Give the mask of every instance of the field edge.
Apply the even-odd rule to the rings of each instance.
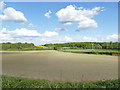
[[[51,81],[43,79],[32,79],[28,78],[16,77],[4,75],[1,75],[2,79],[2,88],[119,88],[119,86],[120,82],[119,84],[120,79],[117,79],[113,80],[111,79],[107,80],[93,81],[87,81],[79,82],[75,81],[77,82],[73,81],[74,82],[67,81],[63,82],[65,81]]]

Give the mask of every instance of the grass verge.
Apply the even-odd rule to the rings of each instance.
[[[102,81],[104,80],[93,82],[93,81],[77,82],[71,82],[65,81],[67,82],[57,81],[52,82],[54,81],[43,80],[37,79],[33,80],[31,79],[18,77],[14,77],[2,75],[2,88],[118,88],[119,86],[119,80],[106,80]]]

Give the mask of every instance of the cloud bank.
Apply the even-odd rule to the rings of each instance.
[[[47,31],[46,31],[42,34],[38,32],[36,31],[38,30],[29,30],[25,28],[18,29],[11,31],[6,30],[6,28],[3,28],[0,32],[0,39],[3,40],[13,40],[17,38],[31,37],[33,38],[36,37],[51,37],[56,36],[59,34],[57,32]]]
[[[1,40],[5,42],[11,41],[9,42],[11,42],[15,41],[13,42],[25,42],[23,41],[28,42],[32,42],[39,45],[39,44],[54,43],[59,43],[74,42],[99,42],[114,41],[118,41],[118,35],[116,34],[107,35],[107,36],[99,38],[97,37],[81,36],[79,38],[77,37],[73,37],[65,35],[64,37],[64,35],[62,36],[57,33],[58,32],[50,31],[45,31],[44,33],[40,33],[36,30],[29,30],[25,28],[16,29],[11,31],[6,30],[6,28],[3,28],[0,32],[0,42]]]

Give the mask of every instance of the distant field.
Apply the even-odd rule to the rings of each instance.
[[[92,81],[110,79],[117,79],[118,77],[118,57],[114,56],[100,55],[80,54],[71,53],[55,51],[53,50],[45,50],[41,51],[4,51],[3,54],[3,63],[2,61],[3,69],[3,75],[13,76],[17,77],[16,76],[39,79],[45,79],[53,81]]]
[[[68,49],[64,50],[61,51],[65,52],[69,52],[76,53],[80,53],[93,54],[100,54],[113,55],[120,55],[120,52],[118,50],[114,50],[113,48],[113,50],[109,49]]]
[[[68,49],[64,51],[79,51],[77,50],[82,51],[111,51],[118,52],[118,50],[116,49],[111,50],[113,49]]]

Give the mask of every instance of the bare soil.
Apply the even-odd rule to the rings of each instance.
[[[20,77],[25,77],[39,79],[45,79],[53,81],[92,81],[110,79],[117,79],[118,77],[118,57],[116,56],[99,55],[81,54],[72,53],[55,51],[53,51],[55,50],[45,50],[41,51],[6,51],[2,52],[2,71],[3,75],[6,75]]]

